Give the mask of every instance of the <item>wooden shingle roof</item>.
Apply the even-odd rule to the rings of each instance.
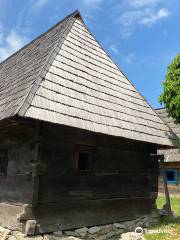
[[[169,117],[167,110],[165,108],[155,109],[156,112],[160,117],[172,130],[179,138],[180,136],[180,124],[177,124],[175,123],[173,118],[171,117]],[[164,161],[167,162],[180,162],[180,151],[178,147],[176,148],[169,149],[163,150],[158,150],[158,154],[163,154],[165,158]]]
[[[79,12],[77,11],[67,17],[52,28],[19,51],[0,64],[0,119],[10,118],[16,115],[74,127],[100,133],[168,146],[171,146],[175,137],[169,129],[121,71],[91,34],[84,24]]]
[[[56,48],[60,40],[64,41],[63,40],[65,33],[70,26],[74,20],[73,16],[77,14],[75,12],[60,22],[48,31],[37,38],[17,52],[4,61],[0,65],[0,119],[4,119],[18,114],[27,102],[26,99],[29,94],[33,92],[35,87],[37,83],[37,78],[41,81],[44,71],[48,64],[49,59],[51,55]]]
[[[155,110],[156,112],[160,117],[172,130],[179,138],[180,136],[180,124],[176,124],[173,118],[171,117],[169,117],[167,110],[164,108],[160,108]]]

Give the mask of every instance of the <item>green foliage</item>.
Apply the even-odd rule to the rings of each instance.
[[[176,54],[178,55],[173,59],[172,63],[168,66],[166,76],[165,82],[164,80],[163,85],[163,92],[159,97],[159,101],[161,104],[164,103],[164,105],[168,112],[170,116],[174,119],[176,123],[180,123],[180,54]]]

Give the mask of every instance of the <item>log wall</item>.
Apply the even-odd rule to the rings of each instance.
[[[109,222],[128,220],[144,214],[150,214],[156,198],[158,189],[157,183],[158,169],[156,161],[149,157],[150,153],[156,153],[156,149],[153,145],[140,143],[98,134],[89,133],[86,131],[61,127],[59,129],[48,125],[44,125],[41,129],[40,160],[41,164],[41,173],[39,181],[39,194],[37,215],[42,226],[50,231],[55,229],[58,222],[62,229],[101,224]],[[95,150],[95,158],[92,164],[92,168],[90,172],[83,174],[76,171],[75,164],[75,154],[77,145],[84,145],[93,147]],[[48,222],[50,218],[53,224],[49,229]],[[53,211],[52,215],[48,214]]]
[[[29,126],[25,126],[16,124],[10,124],[6,128],[0,129],[0,153],[6,151],[7,156],[7,169],[6,174],[2,173],[0,175],[0,202],[4,202],[13,203],[17,205],[23,203],[27,203],[27,204],[32,202],[33,185],[32,172],[32,166],[31,162],[33,158],[33,128]]]
[[[36,128],[37,122],[29,122],[21,123],[8,133],[5,138],[1,133],[1,145],[8,147],[8,165],[7,178],[1,179],[0,186],[0,203],[5,202],[13,204],[29,204],[33,206],[31,210],[21,216],[21,221],[25,223],[29,219],[36,219],[42,232],[48,232],[85,226],[90,226],[133,219],[143,215],[150,214],[156,199],[158,188],[157,180],[158,172],[157,162],[149,155],[156,152],[156,147],[153,145],[100,134],[96,134],[73,128],[65,127],[43,123],[39,124],[38,137]],[[93,149],[94,153],[94,158],[92,162],[91,170],[86,173],[78,172],[76,166],[76,157],[77,146],[87,146]]]

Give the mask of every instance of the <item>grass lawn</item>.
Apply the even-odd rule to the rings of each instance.
[[[157,231],[156,233],[152,234],[146,234],[145,236],[146,240],[180,240],[180,197],[171,197],[171,205],[172,209],[179,217],[175,219],[173,219],[169,217],[164,217],[159,225],[156,226],[152,228],[153,230]],[[159,196],[157,200],[157,204],[158,208],[162,208],[165,202],[165,198],[161,196]]]
[[[180,196],[178,197],[170,197],[171,205],[173,211],[179,216],[180,216]],[[163,196],[159,196],[157,199],[157,206],[159,209],[162,208],[165,203],[165,198]]]

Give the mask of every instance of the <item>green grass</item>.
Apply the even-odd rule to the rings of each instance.
[[[171,217],[166,217],[162,218],[161,223],[156,226],[150,229],[154,229],[159,230],[159,233],[150,234],[146,234],[145,236],[146,240],[172,240],[170,239],[176,240],[180,240],[180,197],[170,197],[172,210],[175,212],[178,217],[175,219]],[[163,196],[159,196],[157,200],[157,206],[158,208],[162,208],[165,202],[165,198]]]
[[[180,197],[170,197],[171,204],[172,210],[173,211],[179,216],[180,216]],[[165,198],[163,196],[159,196],[157,199],[156,204],[157,202],[157,206],[160,210],[162,208],[165,203]]]
[[[147,235],[145,236],[146,240],[164,240],[166,238],[166,234],[164,233],[159,233],[157,234],[153,234]]]

